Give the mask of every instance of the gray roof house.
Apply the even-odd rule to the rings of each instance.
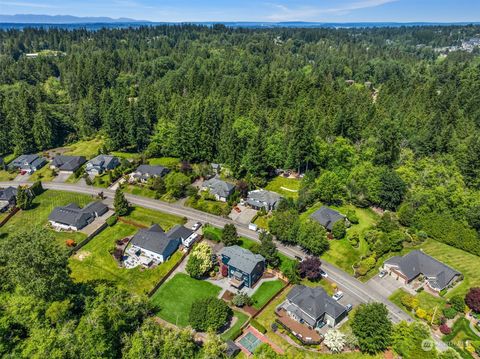
[[[250,288],[261,278],[265,269],[265,258],[258,254],[254,254],[250,251],[237,245],[224,247],[219,254],[221,262],[228,268],[228,277],[232,279],[231,285],[239,288],[244,285]]]
[[[391,276],[396,277],[397,280],[403,280],[406,284],[412,281],[420,275],[426,276],[426,284],[434,291],[438,292],[453,284],[460,279],[461,273],[419,250],[414,250],[403,256],[395,256],[384,262],[383,268],[389,272]]]
[[[0,189],[0,212],[4,211],[16,203],[17,188],[11,187],[11,186],[4,189]]]
[[[136,170],[130,174],[130,181],[137,181],[146,182],[150,178],[159,177],[163,177],[171,171],[167,168],[162,166],[155,166],[147,165],[143,164],[143,165],[138,166]]]
[[[48,217],[49,221],[54,228],[58,230],[79,230],[85,227],[94,221],[96,217],[100,217],[108,211],[108,207],[100,201],[96,201],[89,204],[83,208],[80,208],[76,203],[71,203],[65,206],[55,207]]]
[[[217,177],[214,177],[210,179],[203,182],[202,186],[202,190],[209,191],[219,201],[226,202],[230,196],[234,193],[236,187],[232,184],[222,180]]]
[[[283,198],[277,193],[269,191],[262,189],[258,190],[254,190],[249,192],[247,198],[247,204],[253,208],[259,210],[263,208],[267,211],[276,209],[278,205]]]
[[[186,226],[180,225],[176,225],[170,229],[166,234],[168,238],[172,239],[176,239],[180,240],[183,245],[188,248],[193,244],[198,237],[197,233],[191,229],[184,227]]]
[[[120,165],[120,161],[117,157],[109,155],[100,155],[87,162],[86,171],[88,174],[93,176],[101,174],[106,171],[112,170]]]
[[[86,158],[83,156],[73,156],[57,155],[53,160],[51,164],[51,168],[56,169],[63,172],[74,172],[80,168],[86,161]]]
[[[178,248],[182,240],[169,237],[157,223],[147,229],[140,229],[132,238],[130,242],[134,250],[139,250],[146,256],[156,261],[163,262],[167,260]]]
[[[342,321],[348,314],[345,308],[327,294],[323,288],[319,286],[315,287],[307,287],[303,285],[295,285],[288,294],[286,300],[281,304],[280,308],[285,310],[291,318],[314,329],[325,324],[334,327]]]
[[[335,223],[341,220],[345,220],[346,217],[338,212],[326,206],[322,206],[322,207],[310,215],[310,217],[319,223],[329,231],[333,231],[332,230]]]
[[[9,169],[15,169],[28,172],[26,173],[32,173],[44,166],[47,162],[46,158],[41,157],[36,154],[30,154],[26,155],[22,155],[13,160],[9,165]]]

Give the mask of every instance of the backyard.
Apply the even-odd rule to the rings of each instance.
[[[253,303],[253,307],[258,310],[260,309],[272,298],[285,286],[284,282],[277,280],[271,281],[263,282],[260,286],[254,293],[252,297]]]
[[[104,144],[104,139],[100,137],[96,137],[96,138],[89,140],[78,141],[78,142],[68,145],[65,149],[67,150],[62,154],[66,155],[77,156],[85,156],[88,160],[96,156],[101,148]]]
[[[245,324],[249,318],[249,316],[239,311],[235,310],[233,312],[233,316],[232,321],[233,319],[234,323],[231,328],[228,329],[228,330],[221,334],[221,338],[226,341],[229,340],[233,340],[238,333],[243,324]]]
[[[91,196],[69,192],[46,190],[32,201],[32,209],[24,211],[20,211],[16,214],[0,229],[0,233],[7,235],[15,232],[21,229],[25,229],[36,226],[47,227],[48,217],[54,207],[66,205],[70,203],[75,203],[82,207],[94,200]],[[64,245],[67,239],[72,239],[78,243],[87,237],[84,234],[76,232],[57,232],[52,230],[51,233],[53,233],[59,244]]]
[[[275,192],[283,196],[283,197],[295,199],[298,198],[298,191],[300,188],[301,180],[292,178],[288,178],[281,176],[277,176],[266,185],[265,189],[267,190]]]
[[[182,273],[177,273],[176,275],[161,286],[154,294],[151,298],[151,302],[155,306],[159,317],[171,323],[184,327],[188,325],[189,314],[192,303],[199,299],[210,297],[216,297],[220,292],[221,288],[214,285],[208,282],[194,279],[187,275]]]
[[[150,165],[159,166],[163,166],[172,169],[176,168],[180,163],[180,159],[172,157],[163,157],[159,158],[152,158],[148,160],[148,161]]]

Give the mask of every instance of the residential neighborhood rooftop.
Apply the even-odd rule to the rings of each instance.
[[[11,202],[15,197],[17,193],[17,189],[14,187],[11,186],[3,189],[0,189],[0,201],[4,201]]]
[[[63,206],[55,207],[48,217],[49,221],[66,225],[74,227],[78,229],[84,227],[91,222],[92,218],[94,218],[107,212],[108,211],[108,207],[100,201],[96,201],[89,204],[82,209],[77,204],[73,203]]]
[[[75,171],[79,168],[86,162],[86,158],[83,156],[71,156],[59,155],[54,158],[52,162],[52,166],[53,166],[61,171]]]
[[[259,262],[265,261],[264,257],[258,254],[255,254],[248,250],[237,245],[232,246],[224,247],[219,254],[230,258],[228,264],[246,273],[251,273]]]
[[[328,230],[330,231],[333,229],[333,225],[340,220],[344,220],[345,216],[341,214],[337,211],[323,205],[322,207],[310,215],[310,219],[311,218],[315,220]]]
[[[141,229],[132,237],[131,244],[149,251],[156,253],[163,253],[168,246],[174,245],[178,245],[178,239],[171,239],[158,224],[153,224],[150,228],[146,229]]]
[[[208,189],[212,194],[217,195],[220,197],[227,198],[231,195],[235,188],[235,185],[231,183],[224,181],[217,177],[214,177],[210,179],[205,181],[204,181],[202,186]]]
[[[141,174],[139,175],[158,176],[160,177],[166,175],[169,171],[169,169],[165,167],[161,166],[157,166],[142,164],[143,165],[139,165],[135,171],[135,172]]]

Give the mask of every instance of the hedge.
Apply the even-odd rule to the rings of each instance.
[[[250,325],[259,331],[260,333],[265,334],[267,331],[267,329],[261,324],[256,320],[254,318],[252,321],[251,319]]]

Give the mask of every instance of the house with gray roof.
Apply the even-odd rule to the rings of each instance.
[[[335,300],[327,294],[325,290],[320,286],[314,287],[309,287],[302,285],[295,285],[288,294],[286,300],[280,305],[279,309],[283,309],[291,318],[300,323],[305,325],[311,329],[322,328],[325,324],[331,327],[338,325],[348,314],[346,309]]]
[[[93,222],[96,218],[101,216],[108,212],[108,207],[100,201],[96,201],[89,204],[83,208],[80,208],[77,204],[73,203],[63,206],[55,207],[48,217],[48,219],[53,228],[57,230],[67,230],[76,231],[80,230]]]
[[[140,257],[145,257],[150,259],[153,261],[163,263],[177,250],[181,242],[181,239],[170,237],[164,231],[157,223],[146,229],[140,229],[132,238],[130,243],[131,247],[130,252],[136,253]]]
[[[86,162],[86,158],[83,156],[73,156],[57,155],[53,160],[49,168],[58,170],[63,173],[72,173],[76,171]]]
[[[100,175],[107,171],[112,170],[120,165],[120,161],[117,157],[109,155],[100,155],[87,162],[86,167],[86,171],[89,175],[94,176]]]
[[[18,170],[23,171],[30,174],[38,170],[44,166],[47,162],[46,158],[41,157],[36,154],[30,154],[26,155],[22,155],[13,160],[7,167],[11,170]]]
[[[130,182],[140,182],[144,183],[148,181],[149,178],[163,177],[171,171],[167,168],[162,166],[155,166],[143,164],[143,165],[138,166],[136,170],[130,174]]]
[[[283,198],[277,193],[269,191],[262,189],[257,190],[249,191],[247,198],[246,203],[254,209],[259,210],[263,208],[267,211],[275,210],[278,206],[278,205]]]
[[[198,234],[193,231],[193,230],[182,225],[176,225],[170,229],[166,234],[170,239],[176,239],[180,240],[183,246],[187,248],[191,247],[193,243],[197,240],[198,236]]]
[[[461,273],[419,250],[414,250],[403,256],[394,256],[384,262],[383,267],[392,277],[407,284],[411,282],[421,275],[425,277],[425,284],[433,291],[438,292],[451,286],[461,279]]]
[[[210,179],[203,182],[202,187],[202,191],[207,191],[211,193],[218,201],[227,202],[228,198],[234,193],[235,189],[235,185],[228,182],[222,180],[217,177],[214,177]]]
[[[332,231],[334,224],[339,221],[345,221],[346,218],[347,217],[337,211],[323,205],[322,207],[310,215],[310,218],[316,221],[328,230],[328,231]]]
[[[244,286],[251,288],[262,276],[265,269],[265,258],[258,254],[254,254],[250,251],[237,245],[224,247],[219,254],[219,257],[222,264],[227,267],[228,273],[228,277],[232,279],[231,284],[238,289]]]
[[[17,190],[15,187],[9,187],[2,189],[0,189],[0,212],[4,212],[5,211],[16,204],[16,200]]]

